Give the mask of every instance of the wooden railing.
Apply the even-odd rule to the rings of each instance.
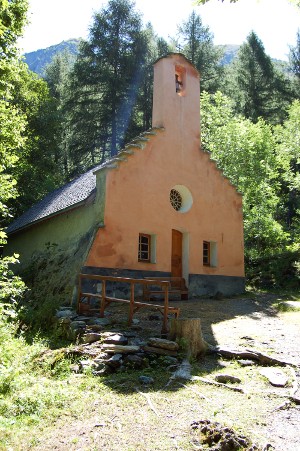
[[[127,278],[86,274],[79,274],[78,304],[77,309],[79,313],[86,313],[91,310],[91,299],[94,298],[99,299],[100,303],[100,317],[104,317],[105,308],[112,302],[128,303],[129,305],[128,324],[131,325],[134,313],[142,307],[149,307],[157,309],[162,313],[163,317],[162,334],[166,334],[168,331],[168,313],[174,313],[175,317],[179,317],[180,310],[179,308],[169,306],[169,299],[170,281],[166,280],[148,279],[141,279]],[[160,287],[160,293],[163,293],[164,299],[164,304],[160,305],[137,301],[135,298],[135,285],[142,285],[143,288],[154,285]],[[116,282],[119,284],[130,284],[129,295],[129,299],[123,299],[114,297],[107,295],[107,282]],[[101,291],[93,292],[88,292],[83,290],[82,283],[83,279],[88,279],[101,282]],[[84,300],[88,301],[86,303],[82,302]]]

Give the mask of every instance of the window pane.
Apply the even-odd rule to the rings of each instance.
[[[151,238],[151,236],[150,235],[140,234],[139,237],[138,257],[138,260],[143,261],[150,261]]]
[[[206,241],[204,241],[203,244],[203,265],[210,265],[210,243]]]

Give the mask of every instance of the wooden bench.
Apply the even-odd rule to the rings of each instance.
[[[99,309],[91,309],[91,299],[94,298],[99,299],[100,303],[100,317],[104,317],[104,313],[107,306],[112,302],[117,302],[129,304],[129,309],[128,324],[131,325],[134,313],[142,307],[148,307],[156,309],[162,313],[163,317],[162,334],[166,334],[168,331],[168,314],[173,313],[177,319],[181,308],[169,306],[169,294],[170,282],[161,278],[161,280],[155,280],[151,278],[143,279],[124,278],[120,277],[105,276],[86,274],[79,274],[78,303],[77,308],[78,313],[82,314],[91,313],[96,311],[99,312]],[[143,287],[154,284],[160,288],[159,292],[164,294],[164,304],[162,305],[154,304],[147,302],[135,301],[135,285],[142,285]],[[113,282],[130,284],[130,299],[122,299],[106,295],[107,289],[107,282]],[[96,292],[84,291],[82,285],[83,279],[88,279],[98,281],[101,283],[101,292]]]
[[[151,283],[143,285],[143,299],[149,302],[151,298],[151,295],[159,294],[163,294],[162,290],[158,283],[161,281],[168,281],[170,286],[168,291],[169,295],[173,294],[180,295],[181,300],[188,300],[188,289],[185,283],[185,279],[181,277],[147,277],[144,279],[155,281]]]

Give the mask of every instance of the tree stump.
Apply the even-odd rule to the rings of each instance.
[[[202,334],[200,318],[189,319],[177,318],[179,319],[174,318],[171,322],[170,333],[170,340],[176,340],[180,343],[180,339],[183,339],[186,345],[187,351],[187,356],[195,358],[206,352],[207,348],[207,344],[203,338]]]

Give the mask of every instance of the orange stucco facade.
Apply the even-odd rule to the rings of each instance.
[[[217,168],[207,153],[201,151],[200,138],[200,99],[199,74],[191,64],[181,54],[173,54],[157,61],[154,66],[153,124],[155,133],[141,149],[137,149],[115,168],[103,169],[106,173],[104,227],[99,229],[86,261],[85,266],[171,273],[172,241],[172,229],[182,232],[182,272],[188,285],[190,275],[227,276],[243,280],[244,274],[243,225],[242,210],[242,197]],[[140,233],[149,234],[155,241],[151,263],[138,261],[138,242]],[[175,187],[182,195],[186,207],[177,212],[170,203],[170,191]],[[203,265],[203,241],[214,244],[214,260],[212,265]],[[175,81],[175,74],[180,75],[180,89],[176,90]],[[185,192],[189,198],[185,201]]]

